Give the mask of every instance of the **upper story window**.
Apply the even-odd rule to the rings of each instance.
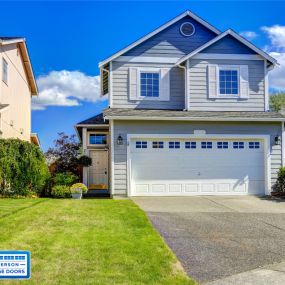
[[[2,63],[2,81],[6,83],[7,85],[8,83],[8,65],[7,61],[3,58]]]
[[[170,101],[170,68],[162,67],[164,68],[150,67],[129,67],[129,100],[132,101]]]
[[[237,95],[239,94],[238,77],[238,69],[234,69],[230,68],[232,69],[220,69],[219,72],[219,81],[220,79],[219,86],[220,94],[223,95],[227,96],[228,95]]]
[[[106,145],[107,143],[107,135],[105,134],[90,134],[89,137],[89,144],[92,145]]]
[[[141,96],[144,97],[159,97],[159,73],[157,72],[141,72],[140,75],[140,82]]]

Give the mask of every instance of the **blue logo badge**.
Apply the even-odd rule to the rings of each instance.
[[[26,279],[30,278],[30,252],[28,251],[0,251],[0,279]]]

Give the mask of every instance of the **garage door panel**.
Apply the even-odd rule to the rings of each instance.
[[[147,142],[147,148],[137,149],[135,146],[135,141],[131,142],[130,163],[131,161],[131,181],[132,195],[168,195],[227,194],[241,194],[245,193],[256,194],[264,193],[264,184],[265,178],[263,144],[259,142],[258,148],[250,149],[248,140],[243,142],[244,148],[240,149],[234,149],[233,145],[233,141],[228,141],[228,149],[217,149],[217,141],[212,141],[212,149],[201,149],[201,140],[196,140],[196,149],[185,149],[185,140],[172,139],[172,141],[180,142],[179,148],[175,149],[170,149],[167,140],[156,140],[164,143],[163,148],[156,149],[152,148],[152,140],[143,139]]]

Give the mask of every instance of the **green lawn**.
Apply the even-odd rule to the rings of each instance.
[[[183,284],[196,284],[190,280],[181,269],[177,260],[151,225],[144,213],[131,200],[80,200],[24,199],[0,199],[0,249],[19,250],[30,250],[32,258],[32,276],[30,280],[21,282],[21,284],[90,284],[107,285],[116,284],[161,284],[166,285]],[[7,283],[19,284],[8,281]]]

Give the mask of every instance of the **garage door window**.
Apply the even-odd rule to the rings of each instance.
[[[259,149],[260,147],[260,142],[249,142],[249,149]]]
[[[188,149],[196,149],[196,142],[187,142],[189,141],[185,142],[185,148]]]
[[[152,147],[156,149],[159,148],[164,148],[164,142],[160,141],[153,141],[152,146]]]
[[[136,141],[136,148],[141,149],[146,149],[147,147],[147,142],[145,141]]]
[[[169,144],[169,148],[172,149],[179,149],[180,147],[180,142],[177,141],[173,142],[175,141],[170,141]]]
[[[236,149],[244,149],[244,142],[233,142],[233,148]]]
[[[212,149],[212,142],[201,142],[201,148],[204,149]]]
[[[217,142],[217,148],[220,149],[228,149],[228,142]]]

